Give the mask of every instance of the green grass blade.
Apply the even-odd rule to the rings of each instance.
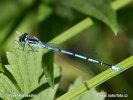
[[[51,39],[50,43],[60,44],[68,40],[69,39],[70,39],[75,36],[77,35],[84,30],[92,25],[93,25],[93,21],[89,18],[87,18],[77,24],[66,31],[62,33],[62,34],[57,37],[55,37],[52,41]]]
[[[58,100],[66,100],[67,97],[67,100],[71,99],[77,96],[86,91],[89,91],[87,90],[95,87],[99,85],[113,77],[117,75],[118,74],[120,74],[120,72],[113,71],[112,69],[109,69],[105,71],[93,78],[80,85],[80,86],[65,94],[57,99]],[[122,67],[120,68],[124,68],[122,69],[125,70],[133,66],[133,56],[130,57],[116,65],[117,66]]]
[[[105,100],[105,96],[99,96],[102,95],[107,95],[107,93],[103,91],[98,92],[96,89],[97,88],[92,88],[88,91],[84,92],[84,94],[80,95],[73,99],[74,100]],[[70,87],[69,86],[69,91],[70,91],[75,88],[79,86],[79,85],[83,83],[83,81],[81,77],[78,77]]]
[[[123,7],[132,2],[132,0],[117,0],[113,2],[112,1],[112,6],[114,10],[118,10]]]

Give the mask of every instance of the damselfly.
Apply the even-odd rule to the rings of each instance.
[[[109,67],[110,68],[116,71],[122,71],[122,68],[120,68],[116,66],[102,62],[88,57],[84,56],[74,53],[64,50],[51,46],[40,41],[38,38],[34,37],[30,37],[28,34],[29,33],[25,33],[23,34],[19,37],[19,41],[20,43],[23,47],[23,50],[26,44],[30,46],[30,47],[34,46],[42,48],[44,48],[54,51],[69,55],[82,59],[87,61],[102,65],[103,66]]]

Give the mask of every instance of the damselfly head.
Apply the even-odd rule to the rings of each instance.
[[[28,33],[26,33],[22,34],[19,38],[19,42],[21,43],[25,43],[27,39]]]

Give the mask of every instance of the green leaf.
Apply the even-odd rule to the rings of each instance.
[[[61,0],[61,3],[65,5],[66,6],[70,7],[87,15],[92,16],[100,20],[109,26],[113,31],[115,33],[118,31],[117,26],[116,14],[114,10],[111,8],[111,4],[110,4],[109,0]]]
[[[18,100],[19,97],[15,98],[17,97],[13,97],[13,94],[18,94],[19,92],[12,82],[11,82],[9,78],[2,73],[0,75],[0,98],[2,98],[4,100],[10,100],[8,99],[13,100]]]
[[[1,63],[0,64],[0,72],[4,72],[4,70]]]
[[[9,64],[10,65],[6,65],[6,68],[13,77],[16,82],[14,83],[10,77],[8,73],[7,75],[0,74],[0,93],[3,94],[1,97],[0,95],[0,97],[6,99],[6,100],[10,98],[10,96],[10,95],[13,96],[13,94],[20,95],[22,96],[16,96],[11,99],[16,100],[23,98],[23,94],[26,95],[32,95],[34,100],[34,98],[41,98],[38,100],[44,100],[45,97],[44,97],[42,93],[45,93],[45,96],[50,93],[53,95],[48,97],[50,98],[46,100],[53,100],[55,92],[56,92],[58,85],[58,84],[56,85],[52,88],[50,88],[47,82],[45,75],[42,75],[43,71],[42,65],[42,61],[43,49],[38,49],[38,51],[36,52],[31,51],[31,49],[30,47],[26,45],[25,50],[23,51],[19,44],[16,41],[15,49],[14,53],[7,52],[7,57]],[[53,77],[52,76],[52,81],[57,78],[56,82],[57,84],[59,80],[58,78],[60,75],[60,70],[58,66],[55,66],[55,72],[52,73]],[[49,66],[47,62],[47,67]],[[49,62],[52,63],[54,62]],[[48,73],[50,72],[45,72]],[[5,96],[8,95],[9,95],[9,96]],[[41,90],[40,88],[41,86]],[[3,95],[5,94],[7,95]],[[17,38],[18,40],[18,37]],[[53,74],[54,73],[56,74]],[[38,92],[39,91],[41,92]]]
[[[48,82],[51,87],[55,86],[54,85],[54,70],[53,65],[54,67],[53,63],[54,61],[53,57],[54,55],[53,51],[51,51],[47,53],[43,56],[42,61],[44,72],[45,75]]]
[[[60,71],[59,66],[55,65],[54,66],[54,77],[55,77],[54,81],[56,84],[55,86],[54,84],[54,87],[48,89],[44,89],[46,90],[41,92],[36,96],[35,97],[33,100],[44,100],[45,97],[45,100],[54,100],[55,94],[59,84],[57,84],[59,82],[60,78],[60,74],[61,70]],[[44,77],[41,81],[45,80],[45,79]],[[42,86],[45,87],[45,86],[46,85]]]
[[[41,67],[41,63],[42,53],[41,51],[37,52],[28,51],[24,51],[22,50],[16,49],[16,55],[13,54],[9,52],[7,52],[7,56],[9,64],[10,64],[7,68],[14,77],[22,91],[25,93],[28,93],[34,89],[38,87],[39,83],[38,85],[38,79],[41,74],[43,70]],[[28,50],[28,47],[25,48]]]
[[[90,90],[85,92],[85,93],[80,95],[73,99],[71,100],[104,100],[106,96],[106,93],[102,91],[100,92],[99,92],[95,90],[97,89],[94,88],[90,89]],[[69,91],[74,88],[77,87],[82,83],[84,82],[82,81],[81,77],[78,77],[75,81],[71,86]]]

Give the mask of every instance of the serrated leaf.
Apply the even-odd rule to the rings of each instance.
[[[92,16],[100,20],[106,24],[112,29],[114,33],[117,33],[118,29],[117,28],[117,23],[116,14],[114,10],[112,8],[110,4],[109,0],[61,0],[60,2],[64,5],[72,8],[83,13],[87,15]]]
[[[51,92],[53,95],[46,100],[53,100],[55,92],[56,92],[58,85],[56,85],[53,89],[48,86],[50,85],[47,85],[48,84],[45,76],[43,75],[42,77],[43,70],[41,62],[42,62],[43,49],[38,49],[38,52],[33,52],[30,47],[26,46],[24,52],[18,43],[16,43],[15,48],[15,49],[14,53],[7,52],[7,58],[9,63],[10,64],[5,66],[6,68],[10,73],[13,77],[16,82],[17,83],[13,83],[8,75],[7,76],[2,74],[0,74],[0,93],[2,94],[9,93],[12,95],[16,94],[17,95],[22,95],[20,96],[16,96],[11,100],[17,100],[23,98],[25,95],[31,95],[33,96],[33,100],[35,98],[41,98],[38,100],[44,100],[45,97],[44,97],[42,93],[45,93],[45,96]],[[54,75],[56,79],[57,78],[60,76],[60,71],[58,67],[56,67],[55,71],[56,74],[53,75],[53,81],[54,79]],[[0,97],[6,99],[6,100],[10,98],[9,97],[5,97],[5,95],[1,96],[0,94]],[[45,85],[47,86],[41,88],[41,90],[38,90],[39,87]],[[36,91],[40,91],[39,93]],[[41,77],[41,79],[39,78]],[[40,82],[39,80],[40,79]],[[34,94],[35,93],[37,94]]]
[[[13,54],[8,52],[7,55],[8,61],[10,64],[11,65],[6,68],[11,72],[18,84],[21,89],[24,93],[28,93],[34,89],[38,87],[39,83],[38,85],[38,79],[42,72],[43,71],[41,67],[41,56],[42,56],[41,52],[25,52],[21,50],[16,50],[16,55]]]
[[[73,99],[71,100],[105,100],[106,94],[106,93],[102,91],[103,92],[99,92],[95,90],[97,89],[93,88],[87,91],[83,94],[80,95]],[[83,81],[82,81],[81,77],[78,77],[71,86],[69,90],[70,90],[74,88],[79,86]]]
[[[8,99],[13,100],[18,100],[19,97],[17,98],[12,95],[15,94],[19,93],[19,92],[12,82],[11,82],[9,78],[7,77],[2,73],[0,75],[0,98],[4,99],[5,100],[10,100]]]

